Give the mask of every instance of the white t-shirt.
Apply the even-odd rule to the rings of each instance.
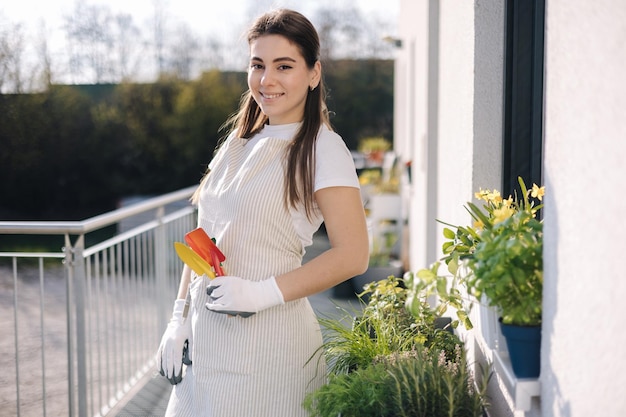
[[[330,187],[343,186],[359,188],[359,181],[351,154],[341,137],[336,133],[330,130],[325,126],[321,126],[316,145],[316,163],[314,183],[314,191]],[[324,219],[316,206],[311,220],[307,219],[303,206],[296,209],[291,208],[291,214],[296,231],[302,243],[303,250],[312,243],[312,236],[319,228]],[[271,137],[291,141],[301,124],[299,123],[280,125],[267,125],[257,134],[250,139],[247,146],[254,146],[261,138]]]

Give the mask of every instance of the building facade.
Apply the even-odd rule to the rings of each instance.
[[[519,175],[521,170],[546,186],[544,217],[544,285],[541,374],[537,380],[517,380],[511,372],[495,321],[496,313],[484,307],[474,313],[475,329],[464,334],[471,355],[479,363],[492,363],[494,374],[490,381],[490,416],[559,417],[626,416],[626,337],[621,320],[626,289],[620,261],[626,251],[626,198],[622,194],[626,184],[626,5],[622,0],[583,1],[532,0],[400,0],[399,24],[395,76],[394,147],[403,162],[411,165],[411,180],[402,191],[408,210],[409,238],[409,263],[412,271],[426,267],[441,257],[442,227],[435,219],[463,225],[470,221],[463,206],[479,188],[506,190],[511,176]],[[533,28],[525,35],[513,26],[529,15]]]

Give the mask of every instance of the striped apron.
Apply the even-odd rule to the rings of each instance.
[[[306,297],[262,311],[248,318],[232,317],[206,310],[208,277],[197,277],[190,286],[192,301],[190,313],[193,331],[193,365],[187,368],[183,381],[173,388],[166,416],[249,417],[295,417],[308,415],[301,406],[305,395],[325,383],[325,363],[318,350],[322,343],[321,331],[315,315]],[[302,245],[293,225],[292,219],[284,204],[285,171],[283,161],[289,141],[265,137],[255,144],[232,137],[217,155],[199,201],[199,224],[215,241],[227,258],[224,264],[226,274],[256,281],[287,272],[301,266]]]

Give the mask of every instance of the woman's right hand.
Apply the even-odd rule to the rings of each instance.
[[[182,381],[182,373],[183,355],[185,347],[185,342],[187,342],[187,348],[186,358],[191,364],[193,346],[191,326],[191,319],[182,317],[185,306],[186,299],[179,299],[175,301],[171,319],[162,337],[161,342],[156,357],[157,366],[161,375],[165,376],[173,386]]]

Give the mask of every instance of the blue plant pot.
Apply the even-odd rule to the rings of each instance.
[[[541,326],[526,326],[508,325],[500,322],[502,333],[506,340],[510,358],[514,373],[517,378],[538,378],[540,373]]]

